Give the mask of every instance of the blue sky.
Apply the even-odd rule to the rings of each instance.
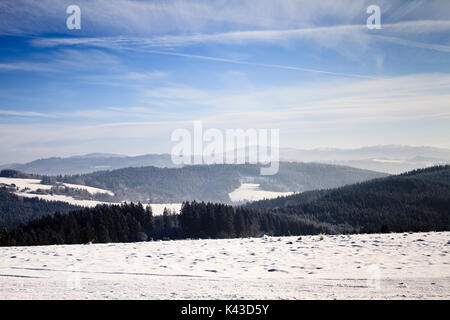
[[[293,0],[185,1],[140,1],[124,0],[106,1],[7,0],[0,3],[0,163],[19,162],[50,156],[65,156],[95,152],[138,154],[170,152],[173,144],[170,140],[171,132],[177,128],[192,129],[193,120],[203,120],[205,128],[279,128],[281,146],[300,148],[353,148],[369,145],[396,144],[450,147],[450,1],[301,1]],[[373,3],[381,8],[381,30],[370,30],[366,27],[367,7]],[[81,8],[81,30],[68,30],[66,8],[73,3]]]

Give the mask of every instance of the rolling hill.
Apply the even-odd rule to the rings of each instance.
[[[68,158],[55,157],[43,159],[39,159],[25,164],[9,164],[0,166],[0,169],[11,169],[27,173],[43,175],[65,175],[87,173],[103,170],[111,170],[128,167],[156,166],[157,167],[176,167],[172,162],[170,154],[152,154],[132,157],[120,155],[96,153],[80,156],[66,157]]]
[[[330,190],[318,190],[270,200],[258,201],[247,205],[246,209],[253,209],[272,214],[289,216],[294,220],[300,219],[304,222],[313,225],[320,225],[325,232],[335,233],[348,232],[382,232],[393,231],[397,232],[406,231],[429,231],[450,230],[450,165],[416,170],[400,175],[386,177]]]
[[[309,190],[325,188],[332,188],[386,176],[386,174],[342,166],[308,163],[297,163],[281,162],[279,172],[272,176],[260,176],[260,165],[247,164],[243,165],[210,165],[188,166],[180,168],[162,168],[150,167],[128,168],[77,175],[58,177],[61,182],[84,185],[110,190],[115,194],[115,201],[138,201],[156,203],[168,203],[197,200],[202,201],[231,202],[229,194],[243,183],[248,182],[259,184],[264,190],[282,192],[303,192]]]

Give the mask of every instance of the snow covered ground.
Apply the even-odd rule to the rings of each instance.
[[[117,205],[121,203],[105,202],[91,200],[81,200],[75,199],[69,196],[61,195],[52,195],[46,194],[40,195],[28,193],[20,192],[16,192],[15,194],[22,197],[35,198],[51,201],[60,201],[69,203],[75,205],[86,207],[94,207],[100,204],[109,204],[109,205],[113,204]],[[165,208],[166,208],[177,213],[179,213],[182,207],[182,203],[168,203],[164,204],[143,204],[146,206],[152,206],[152,211],[154,216],[161,215],[163,214]]]
[[[242,183],[241,186],[229,194],[231,201],[236,202],[256,201],[266,199],[271,199],[276,198],[280,196],[287,196],[293,194],[293,192],[278,192],[268,191],[262,190],[259,184],[247,183]]]
[[[175,213],[179,213],[181,211],[182,203],[167,203],[163,204],[148,204],[151,206],[153,215],[155,216],[164,214],[163,213],[165,208],[175,212]]]
[[[49,190],[54,186],[50,185],[41,184],[41,181],[38,179],[30,179],[14,178],[10,178],[0,177],[0,183],[10,185],[14,184],[21,191],[24,189],[28,189],[28,191],[35,191],[39,189],[45,190]],[[114,193],[108,190],[97,188],[82,185],[78,185],[65,183],[61,183],[62,186],[66,186],[71,188],[85,190],[92,194],[105,193],[114,196]]]
[[[49,201],[60,201],[69,203],[75,205],[86,207],[94,207],[100,204],[120,204],[118,203],[104,202],[92,200],[83,200],[75,199],[71,196],[51,194],[36,194],[32,193],[39,189],[46,190],[50,190],[53,186],[41,184],[41,180],[35,179],[9,178],[0,177],[0,184],[10,185],[14,184],[19,190],[15,194],[22,197],[33,198],[37,198]],[[147,205],[151,205],[154,215],[162,215],[165,207],[166,208],[177,213],[181,210],[182,203],[168,203],[166,204],[145,204]],[[88,191],[91,194],[105,193],[114,196],[114,193],[108,190],[87,186],[64,183],[65,186],[76,189],[80,189]]]
[[[320,236],[288,237],[271,237],[223,240],[199,240],[106,244],[0,248],[0,299],[303,299],[308,298],[317,299],[450,299],[450,231],[441,233],[389,234],[326,236],[321,240]]]
[[[100,204],[112,204],[109,202],[104,202],[92,200],[83,200],[75,199],[72,197],[64,195],[48,194],[37,194],[22,192],[15,192],[15,194],[21,197],[32,198],[38,198],[43,200],[52,201],[60,201],[69,203],[75,205],[87,207],[94,207]]]

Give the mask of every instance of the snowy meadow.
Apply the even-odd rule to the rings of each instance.
[[[450,232],[415,233],[286,237],[271,237],[213,240],[189,240],[127,243],[18,247],[0,247],[0,299],[376,299],[450,299]]]

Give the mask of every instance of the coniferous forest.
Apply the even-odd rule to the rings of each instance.
[[[62,214],[58,212],[53,215],[47,215],[20,226],[14,229],[9,233],[5,227],[0,234],[0,242],[4,245],[33,245],[66,244],[121,242],[145,241],[147,238],[146,232],[152,231],[153,221],[153,216],[150,208],[144,209],[142,205],[126,204],[122,205],[101,205],[94,208],[72,211],[66,214]]]
[[[399,232],[414,231],[441,231],[450,230],[450,166],[441,166],[418,170],[401,175],[377,179],[362,183],[329,190],[313,191],[275,199],[256,202],[245,206],[235,207],[219,203],[185,202],[179,215],[166,210],[163,215],[154,217],[150,208],[144,208],[141,204],[105,205],[92,208],[44,216],[11,229],[4,228],[0,233],[0,244],[5,246],[12,245],[34,245],[145,241],[155,239],[212,238],[225,238],[259,236],[263,233],[277,236],[288,235],[355,233]]]
[[[5,188],[0,188],[0,229],[5,227],[10,229],[34,219],[56,212],[65,213],[76,210],[81,209],[81,207],[69,204],[69,203],[57,201],[47,201],[36,198],[22,198],[10,192]]]

